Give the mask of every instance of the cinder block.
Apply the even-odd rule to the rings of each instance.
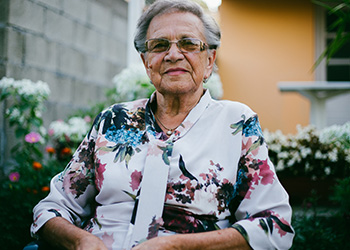
[[[121,70],[125,68],[126,66],[126,61],[122,62],[124,63],[115,62],[117,63],[111,63],[111,61],[108,65],[107,72],[107,78],[112,80],[109,81],[106,86],[109,88],[113,87],[112,78],[113,80],[114,76],[121,72]]]
[[[94,57],[90,56],[86,58],[86,67],[87,69],[86,74],[86,78],[95,83],[96,84],[98,84],[100,82],[105,82],[110,80],[111,79],[107,79],[106,75],[107,69],[107,62],[100,57]]]
[[[112,27],[112,10],[101,3],[97,2],[91,2],[89,8],[90,6],[90,13],[88,22],[91,25],[98,28],[101,31],[109,33]]]
[[[8,27],[6,30],[7,35],[6,38],[6,50],[7,58],[8,62],[18,64],[22,64],[23,60],[24,44],[24,40],[25,34],[19,32]]]
[[[63,0],[63,9],[64,13],[69,15],[75,19],[77,19],[82,22],[85,23],[87,22],[88,14],[88,7],[89,1],[85,0]]]
[[[45,18],[45,34],[48,38],[61,43],[71,45],[74,43],[75,35],[75,31],[74,33],[76,23],[62,15],[49,10],[48,10],[44,13],[46,13]]]
[[[51,91],[51,93],[49,99],[50,101],[58,103],[70,103],[74,101],[72,95],[72,79],[67,77],[61,77],[57,76],[54,72],[46,72],[43,74],[43,78],[42,80],[48,84]]]
[[[36,0],[40,3],[44,4],[46,7],[58,10],[62,10],[62,0]]]
[[[98,53],[98,46],[100,35],[95,30],[90,27],[87,27],[81,24],[77,23],[76,26],[74,47],[78,48],[82,50],[87,53],[94,54]]]
[[[124,18],[118,15],[113,15],[112,22],[112,27],[111,32],[112,36],[117,38],[118,39],[122,40],[126,40],[127,36],[128,36],[127,31],[128,33],[128,27],[127,18]]]
[[[63,46],[59,46],[58,63],[58,71],[63,74],[68,75],[71,77],[84,78],[86,73],[86,55],[81,52],[68,47]]]
[[[115,43],[112,48],[113,54],[115,54],[119,61],[126,62],[127,58],[127,46],[126,41],[123,42],[119,41]]]
[[[93,88],[93,85],[87,83],[80,80],[77,80],[72,83],[73,97],[75,101],[74,104],[78,107],[90,107],[96,103],[96,88]]]
[[[48,41],[48,40],[41,36],[37,36],[29,34],[26,34],[25,51],[25,55],[24,60],[25,64],[32,66],[39,67],[48,70],[52,71],[56,69],[57,65],[57,55],[56,44],[52,42]]]
[[[6,75],[9,77],[11,77],[17,80],[24,79],[29,79],[33,81],[37,81],[42,79],[43,75],[43,71],[37,68],[31,67],[15,64],[7,64],[6,67]]]
[[[20,27],[26,29],[41,33],[43,32],[44,22],[44,8],[31,1],[23,0],[11,0],[9,10],[9,23]]]

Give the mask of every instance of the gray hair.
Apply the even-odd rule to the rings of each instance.
[[[213,18],[204,12],[201,6],[196,3],[192,1],[182,0],[157,0],[144,12],[138,21],[136,32],[134,39],[134,45],[137,51],[141,53],[145,53],[146,51],[145,45],[147,34],[148,29],[151,22],[154,17],[164,14],[168,13],[181,12],[187,12],[191,13],[195,15],[202,21],[204,28],[204,34],[206,39],[206,43],[209,45],[209,49],[217,49],[220,45],[221,33],[220,29],[218,25]]]

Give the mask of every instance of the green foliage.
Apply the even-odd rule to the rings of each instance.
[[[320,250],[345,249],[350,249],[350,241],[348,241],[350,229],[349,220],[345,221],[343,217],[335,216],[316,216],[304,214],[300,216],[295,215],[292,221],[293,226],[295,231],[295,239],[294,237],[293,245],[291,249],[296,250],[302,250],[306,249],[311,250],[315,249]]]
[[[44,109],[44,101],[47,99],[50,92],[46,83],[40,82],[34,83],[29,80],[24,80],[16,81],[10,78],[2,78],[0,81],[0,101],[6,104],[5,118],[9,121],[9,125],[14,129],[17,144],[11,149],[11,161],[5,162],[5,166],[0,166],[2,170],[7,169],[5,176],[1,181],[0,188],[1,188],[0,199],[3,206],[1,210],[0,217],[3,226],[3,230],[0,236],[0,240],[2,243],[2,249],[22,249],[30,240],[29,229],[32,222],[32,210],[35,205],[48,194],[50,179],[57,173],[62,170],[66,162],[59,161],[54,157],[53,153],[45,152],[44,147],[48,140],[41,115]]]
[[[336,203],[339,207],[339,213],[350,221],[350,176],[345,178],[337,181],[337,182],[333,189],[333,195],[331,195],[330,200]]]
[[[313,0],[312,2],[327,9],[329,15],[334,15],[338,18],[329,26],[330,30],[335,31],[336,35],[333,41],[327,46],[325,50],[318,59],[315,64],[317,67],[325,57],[329,62],[329,59],[347,43],[350,42],[350,33],[346,32],[347,28],[349,28],[350,24],[350,0]]]

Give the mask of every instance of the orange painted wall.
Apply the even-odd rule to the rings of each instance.
[[[314,75],[312,68],[314,61],[314,25],[313,6],[310,1],[302,0],[289,1],[285,0],[223,0],[220,9],[220,24],[222,31],[222,44],[218,56],[217,62],[224,90],[224,99],[239,101],[245,103],[258,113],[262,127],[274,131],[279,129],[286,133],[295,133],[297,124],[307,125],[309,121],[310,104],[308,100],[296,93],[281,93],[277,87],[278,81],[314,81]]]

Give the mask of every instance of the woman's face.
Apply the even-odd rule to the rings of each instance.
[[[165,52],[157,53],[147,52],[141,56],[147,71],[147,73],[158,92],[172,95],[187,94],[202,91],[203,88],[202,83],[204,78],[208,78],[212,71],[216,55],[216,50],[209,51],[205,50],[198,53],[184,53],[179,50],[175,43],[172,43],[170,49]],[[203,24],[198,17],[191,13],[176,12],[161,15],[153,18],[149,26],[147,34],[147,39],[162,38],[172,41],[176,41],[183,38],[196,38],[206,43]]]

